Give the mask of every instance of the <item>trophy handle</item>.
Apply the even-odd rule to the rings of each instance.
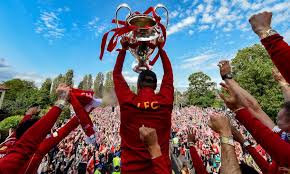
[[[163,8],[166,12],[166,18],[167,16],[166,21],[166,27],[164,28],[167,28],[169,23],[169,13],[167,8],[162,4],[157,4],[154,9],[155,11],[159,8]]]
[[[132,11],[128,4],[124,3],[122,4],[121,4],[117,7],[116,14],[116,18],[115,16],[117,28],[119,28],[118,19],[118,14],[119,10],[123,8],[127,8],[129,11],[129,15],[133,14],[132,13]]]

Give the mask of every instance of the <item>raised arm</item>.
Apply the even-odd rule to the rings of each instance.
[[[247,129],[255,139],[270,155],[281,167],[284,166],[290,166],[290,146],[288,143],[281,139],[279,135],[273,132],[269,128],[265,126],[258,120],[252,116],[250,112],[247,109],[243,108],[245,109],[241,109],[236,112],[236,117]]]
[[[115,66],[113,72],[113,77],[115,92],[119,102],[121,104],[125,102],[131,101],[134,96],[129,87],[122,74],[122,72],[124,61],[126,54],[126,50],[128,46],[122,40],[121,44],[122,42],[123,47],[119,52]]]
[[[202,160],[201,159],[194,145],[196,142],[196,131],[193,130],[193,128],[191,128],[187,131],[187,135],[188,139],[187,140],[190,147],[190,153],[194,169],[197,174],[208,174]]]
[[[229,61],[219,61],[220,73],[222,78],[225,82],[227,84],[221,83],[221,85],[226,91],[231,90],[234,95],[238,97],[240,102],[241,102],[242,106],[248,108],[251,113],[266,126],[272,129],[275,127],[275,124],[262,109],[258,102],[249,92],[244,89],[233,79],[231,71],[231,67]]]
[[[164,73],[160,90],[159,94],[163,95],[165,97],[170,101],[167,101],[173,103],[174,95],[173,77],[173,73],[170,61],[165,51],[161,48],[159,48],[159,51],[163,66]]]
[[[290,101],[290,88],[289,83],[285,80],[281,74],[277,69],[273,68],[272,71],[273,76],[276,81],[277,81],[281,88],[285,102]]]
[[[288,83],[290,83],[290,46],[284,41],[282,36],[280,36],[274,29],[273,31],[271,27],[272,13],[270,12],[263,12],[252,16],[249,21],[251,25],[253,30],[260,38],[262,43],[268,52],[273,62],[281,73]]]
[[[170,174],[171,172],[168,167],[166,163],[166,160],[163,158],[160,146],[158,143],[158,137],[155,129],[142,126],[142,127],[139,128],[140,138],[144,143],[149,153],[150,153],[152,164],[154,174]]]
[[[245,108],[242,105],[238,97],[229,89],[229,96],[225,96],[221,94],[220,95],[221,97],[225,102],[229,109],[236,112],[236,117],[239,122],[245,126],[245,127],[251,134],[255,139],[270,155],[279,165],[280,166],[290,166],[290,146],[288,143],[281,139],[279,135],[275,133],[270,129],[263,124],[257,119],[253,117],[251,113]]]
[[[220,137],[221,145],[221,167],[220,169],[222,174],[241,174],[241,172],[238,161],[236,156],[234,143],[233,141],[233,137],[229,120],[226,116],[222,115],[212,115],[210,118],[209,127],[210,125],[211,129],[218,133],[219,133]]]
[[[21,138],[16,142],[15,146],[8,155],[0,160],[0,173],[18,173],[21,168],[28,161],[31,156],[37,149],[39,145],[50,131],[56,121],[62,110],[63,105],[69,96],[69,92],[70,88],[66,86],[62,86],[60,85],[57,90],[59,96],[59,100],[56,102],[56,106],[52,107],[48,113],[44,116],[25,132]]]
[[[58,130],[55,134],[50,136],[50,137],[45,139],[39,146],[34,156],[31,158],[24,171],[27,171],[24,173],[34,173],[37,171],[38,167],[40,164],[42,159],[51,149],[57,145],[72,131],[79,125],[79,123],[78,119],[75,115],[71,120]]]

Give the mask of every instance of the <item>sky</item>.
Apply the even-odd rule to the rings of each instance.
[[[107,72],[112,70],[115,63],[117,52],[106,52],[101,62],[99,58],[101,40],[104,33],[116,27],[111,21],[114,17],[117,6],[122,3],[127,3],[133,11],[144,12],[149,6],[155,6],[159,3],[163,4],[169,9],[169,25],[167,29],[167,40],[165,48],[173,66],[175,87],[181,91],[187,88],[189,75],[198,71],[203,71],[211,77],[217,83],[221,81],[217,65],[221,59],[232,59],[240,49],[259,43],[259,39],[251,30],[248,20],[252,14],[266,10],[273,12],[273,28],[283,35],[288,42],[290,42],[290,0],[284,0],[173,0],[84,0],[11,0],[0,2],[0,82],[14,78],[18,78],[35,81],[38,86],[48,77],[53,78],[69,69],[73,69],[75,74],[74,80],[76,85],[86,73],[94,76],[99,72]],[[132,71],[133,57],[127,52],[123,73],[128,83],[136,83],[138,74]],[[158,79],[162,79],[163,72],[160,59],[152,69],[157,73]],[[120,13],[120,19],[124,20],[127,12],[124,8]],[[160,9],[157,13],[165,20],[165,13]]]

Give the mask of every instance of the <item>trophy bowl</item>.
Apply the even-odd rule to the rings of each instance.
[[[129,47],[129,50],[133,56],[134,56],[138,63],[139,64],[132,69],[136,72],[139,73],[143,70],[150,69],[151,71],[152,67],[149,64],[150,57],[153,53],[157,44],[159,38],[163,38],[162,32],[160,27],[159,27],[155,18],[147,14],[132,13],[130,7],[126,4],[122,4],[117,8],[116,15],[117,27],[119,27],[118,24],[118,12],[121,8],[125,8],[129,9],[130,12],[125,21],[126,21],[127,25],[136,27],[136,29],[131,31],[130,32],[123,35],[122,37],[126,37],[130,45],[134,45],[133,47]],[[167,14],[167,24],[168,22],[168,12],[165,6],[159,4],[155,7],[154,11],[158,8],[163,8],[166,10]]]

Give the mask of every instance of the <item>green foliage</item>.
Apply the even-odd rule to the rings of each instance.
[[[78,87],[79,89],[88,90],[92,89],[93,82],[92,77],[92,76],[90,73],[89,75],[85,75],[83,78],[83,80],[79,83]]]
[[[105,92],[109,92],[109,93],[113,91],[114,90],[114,86],[112,72],[108,72],[106,75],[105,85],[104,86],[104,90]]]
[[[62,74],[59,74],[53,81],[51,92],[51,102],[55,102],[57,99],[57,97],[56,90],[59,85],[60,84],[65,82],[65,79]]]
[[[260,45],[257,44],[250,47],[239,50],[236,56],[232,61],[233,68],[233,72],[235,76],[235,80],[245,89],[251,93],[258,101],[262,107],[263,110],[274,120],[281,105],[283,101],[283,97],[280,89],[278,85],[272,76],[271,69],[273,65],[269,56],[266,50]]]
[[[216,84],[213,82],[212,82],[210,77],[202,72],[198,72],[191,74],[188,79],[189,81],[189,87],[186,93],[187,99],[187,104],[192,105],[194,105],[202,107],[208,107],[212,106],[215,102],[216,98],[215,92],[215,88]]]
[[[94,88],[93,86],[94,92],[95,97],[100,98],[104,97],[103,96],[104,82],[104,74],[100,72],[99,72],[96,77],[94,83]]]
[[[34,103],[39,102],[37,103],[41,103],[42,99],[37,88],[35,87],[34,83],[29,81],[17,79],[14,79],[4,82],[4,85],[11,89],[7,91],[3,104],[3,108],[8,114],[9,115],[20,115],[24,114],[27,108],[28,107]]]
[[[72,86],[73,86],[74,83],[73,82],[74,73],[72,69],[69,69],[65,75],[64,77],[64,81],[67,85]]]
[[[23,117],[24,116],[16,115],[15,116],[11,116],[6,118],[0,122],[0,131],[7,131],[11,128],[16,128],[19,123]]]

